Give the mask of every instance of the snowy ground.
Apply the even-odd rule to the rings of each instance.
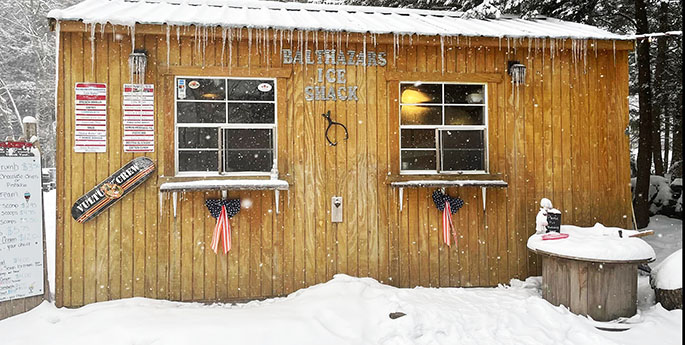
[[[0,322],[0,341],[3,345],[48,343],[53,344],[218,344],[426,344],[563,344],[567,345],[616,344],[680,344],[682,340],[682,310],[668,311],[653,303],[653,295],[645,276],[639,279],[639,313],[632,320],[636,322],[630,330],[622,332],[599,331],[586,318],[572,314],[565,307],[554,307],[541,298],[539,277],[532,277],[524,281],[512,280],[510,285],[493,288],[426,288],[400,289],[383,285],[372,279],[337,275],[331,281],[298,291],[287,297],[236,305],[205,305],[194,303],[183,303],[136,298],[92,304],[78,309],[58,309],[46,302],[31,311]],[[653,245],[659,261],[682,245],[681,221],[655,216],[650,225],[658,234],[644,238]],[[388,315],[392,312],[402,312],[408,315],[392,320]],[[54,192],[46,194],[46,205],[54,204]]]

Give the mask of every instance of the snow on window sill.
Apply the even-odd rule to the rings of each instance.
[[[393,187],[404,188],[442,187],[500,187],[504,188],[508,187],[508,183],[502,180],[486,180],[462,179],[446,180],[442,179],[438,180],[428,179],[423,179],[421,180],[396,181],[389,184]]]
[[[179,182],[166,182],[161,184],[159,188],[160,192],[178,192],[197,191],[220,190],[289,190],[289,184],[286,180],[272,179],[227,179],[217,180],[203,179],[201,180],[195,180]]]

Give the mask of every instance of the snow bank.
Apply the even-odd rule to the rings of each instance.
[[[648,260],[655,259],[655,253],[652,247],[640,238],[629,238],[628,236],[638,232],[633,230],[628,230],[612,227],[605,227],[599,223],[592,227],[581,227],[566,225],[561,225],[561,233],[569,234],[568,238],[557,240],[542,240],[543,233],[530,236],[527,244],[528,248],[556,254],[562,256],[601,261]],[[624,237],[619,237],[619,229]]]
[[[652,270],[651,274],[654,279],[654,283],[657,288],[665,290],[673,290],[682,288],[682,248],[681,248],[669,256],[660,264]]]
[[[614,333],[598,331],[587,318],[573,314],[563,307],[554,307],[540,297],[540,278],[529,278],[525,281],[512,280],[511,285],[494,288],[427,288],[401,289],[383,285],[372,279],[336,275],[331,281],[298,291],[287,297],[236,305],[185,303],[137,298],[97,303],[76,309],[57,309],[52,304],[44,303],[30,312],[0,321],[0,332],[3,345],[47,343],[52,345],[99,344],[277,344],[281,345],[326,344],[488,344],[546,344],[585,345],[640,344],[636,342],[616,342]],[[679,337],[652,325],[643,329],[638,326],[626,333],[641,334],[647,329],[660,331],[652,339],[668,336],[662,343],[672,342]],[[662,313],[663,308],[657,311],[673,322],[682,320],[682,313]],[[393,320],[387,316],[397,310],[407,315]]]
[[[663,261],[663,260],[677,250],[682,248],[682,220],[668,217],[661,215],[650,217],[650,222],[646,229],[650,229],[654,231],[654,235],[643,237],[643,240],[652,246],[656,253],[656,260],[650,264],[651,267],[655,267]]]

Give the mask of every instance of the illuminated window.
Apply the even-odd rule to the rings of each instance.
[[[176,77],[175,82],[176,142],[176,170],[179,175],[219,175],[223,174],[246,175],[264,175],[269,173],[275,165],[276,122],[275,79],[208,78],[204,77]]]
[[[487,127],[486,84],[467,84],[403,82],[400,86],[400,160],[402,173],[485,173],[487,165]]]

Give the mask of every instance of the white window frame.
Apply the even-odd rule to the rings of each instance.
[[[474,174],[487,174],[489,170],[489,148],[488,125],[488,83],[469,82],[418,81],[399,81],[398,110],[399,128],[398,137],[399,160],[398,162],[400,175],[451,175]],[[444,153],[441,147],[441,132],[447,130],[477,130],[483,132],[484,157],[483,166],[484,170],[464,170],[442,171],[437,170],[438,166],[442,167],[442,162]],[[402,170],[402,150],[410,151],[413,150],[425,150],[428,148],[402,148],[402,129],[435,129],[436,133],[435,137],[436,161],[436,170]],[[401,98],[402,84],[425,84],[442,85],[442,102],[438,104],[432,103],[421,103],[417,104],[409,103],[402,103]],[[440,106],[442,111],[441,114],[441,125],[402,125],[401,109],[403,105],[416,106]],[[483,125],[445,125],[445,106],[468,106],[483,106]],[[478,85],[483,87],[484,96],[482,104],[459,104],[445,103],[445,90],[444,85]]]
[[[278,136],[277,132],[278,124],[278,107],[277,78],[214,76],[175,76],[174,81],[174,152],[175,176],[184,177],[202,177],[233,176],[271,176],[271,172],[252,171],[234,172],[204,171],[179,171],[179,153],[178,128],[185,127],[197,128],[201,127],[218,129],[217,139],[218,141],[218,158],[219,170],[223,169],[222,149],[223,141],[223,131],[226,129],[272,129],[273,159],[273,164],[272,169],[277,167],[278,155],[277,145],[278,141]],[[273,81],[274,95],[273,101],[252,101],[222,100],[179,100],[184,102],[223,103],[227,104],[232,103],[270,103],[274,104],[274,123],[260,123],[242,124],[218,123],[214,124],[208,123],[178,123],[177,113],[178,95],[177,89],[178,83],[178,79],[201,79],[244,80],[268,80]],[[193,151],[212,151],[215,149],[198,148]],[[228,99],[228,90],[226,90],[226,96]],[[228,106],[225,111],[228,112]]]

